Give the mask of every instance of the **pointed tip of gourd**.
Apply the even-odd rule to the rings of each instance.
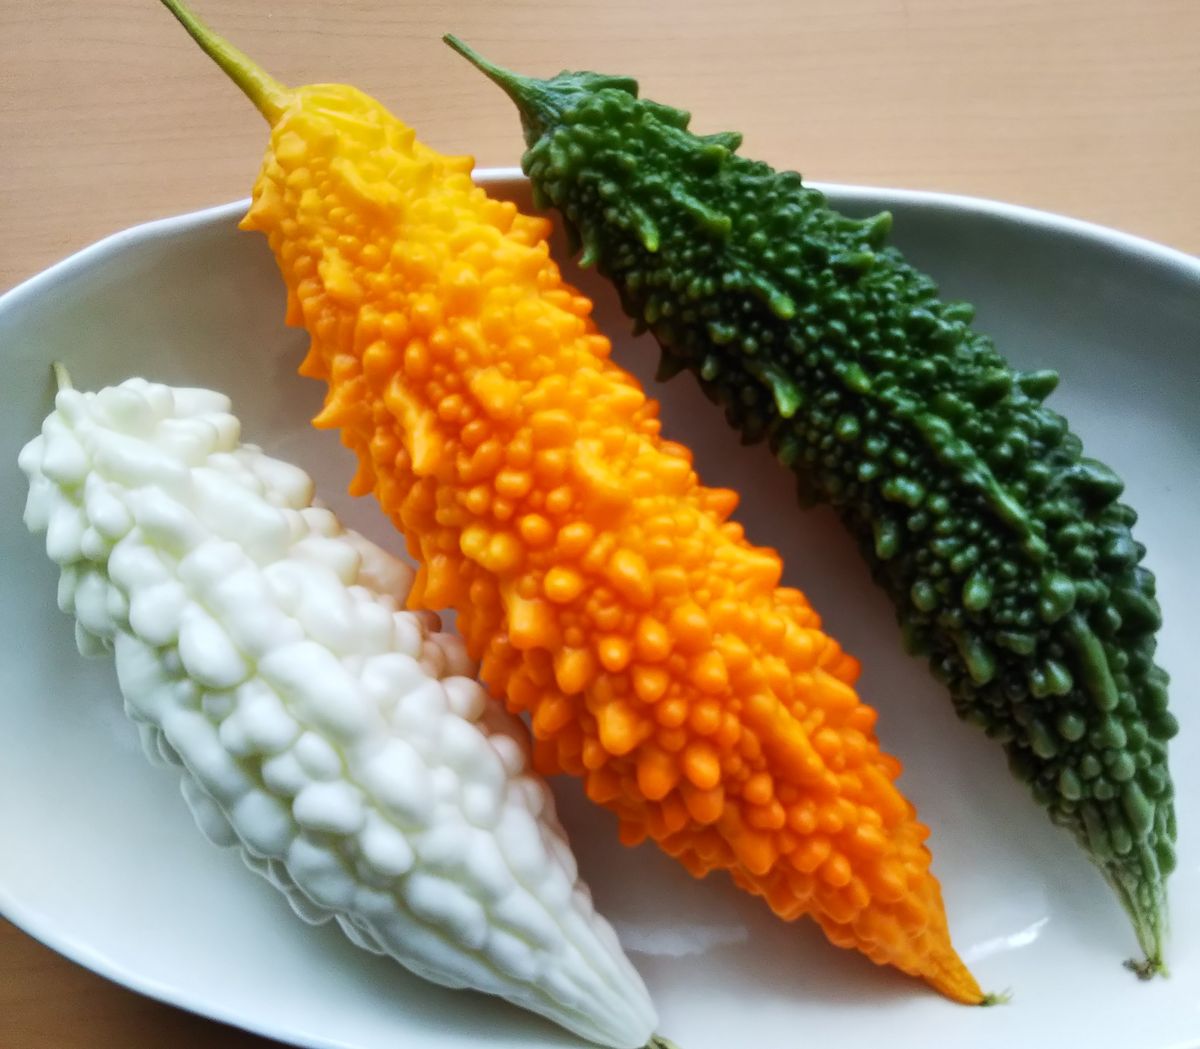
[[[290,99],[290,92],[246,55],[210,29],[180,0],[160,0],[206,54],[225,72],[271,124],[275,123],[286,109]]]
[[[57,391],[74,389],[68,370],[63,362],[55,360],[51,365],[51,369],[55,382]]]
[[[1169,975],[1164,958],[1164,944],[1166,933],[1164,915],[1165,904],[1144,913],[1128,907],[1133,922],[1138,941],[1143,953],[1143,958],[1129,958],[1124,964],[1126,969],[1132,972],[1142,981],[1147,981],[1159,975],[1165,976]]]
[[[1119,862],[1103,864],[1102,870],[1129,917],[1143,957],[1125,961],[1125,967],[1143,980],[1148,980],[1159,974],[1166,974],[1167,970],[1164,959],[1168,927],[1166,894],[1162,880],[1163,874],[1151,892],[1146,892],[1140,863],[1132,872]]]
[[[1147,981],[1159,976],[1168,977],[1169,972],[1161,956],[1148,956],[1142,959],[1130,958],[1123,963],[1125,968],[1134,973],[1142,981]]]
[[[1009,988],[1001,992],[985,993],[979,1003],[979,1007],[988,1007],[1009,1004],[1013,997],[1013,993]]]

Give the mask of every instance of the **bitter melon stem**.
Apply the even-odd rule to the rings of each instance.
[[[274,124],[286,109],[290,99],[290,92],[241,51],[213,32],[199,20],[181,0],[162,0],[163,4],[183,26],[204,52],[217,63],[252,102],[270,124]]]
[[[524,100],[523,91],[527,90],[533,81],[496,65],[486,59],[454,34],[448,33],[443,35],[443,41],[474,65],[490,79],[497,83],[520,106]]]
[[[443,36],[443,41],[465,58],[501,88],[517,106],[526,131],[538,134],[557,121],[561,109],[543,81],[519,75],[490,62],[464,42],[452,34],[448,33]]]

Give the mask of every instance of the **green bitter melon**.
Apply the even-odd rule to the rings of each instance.
[[[662,346],[661,379],[689,369],[747,442],[766,439],[781,462],[796,472],[802,497],[832,503],[856,538],[896,607],[909,650],[926,655],[936,676],[948,686],[958,713],[1004,746],[1011,766],[1056,823],[1068,828],[1105,875],[1131,918],[1146,961],[1131,966],[1146,976],[1162,967],[1167,877],[1175,864],[1175,820],[1166,746],[1178,726],[1168,707],[1168,675],[1153,661],[1161,615],[1142,546],[1130,534],[1137,514],[1118,500],[1124,484],[1108,466],[1084,456],[1081,441],[1043,401],[1058,382],[1054,371],[1014,372],[986,336],[973,329],[970,305],[939,300],[936,285],[887,244],[891,215],[858,220],[839,214],[797,174],[738,156],[739,134],[692,135],[688,113],[639,97],[634,79],[583,72],[535,81],[498,69],[449,36],[449,41],[503,88],[518,106],[529,148],[522,161],[540,205],[557,207],[582,258],[617,284],[624,310]]]

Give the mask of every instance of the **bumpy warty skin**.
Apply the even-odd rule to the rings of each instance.
[[[979,1003],[981,990],[954,950],[922,823],[895,783],[900,763],[880,750],[873,712],[853,691],[859,664],[839,647],[800,591],[779,585],[783,566],[776,552],[754,546],[731,516],[737,495],[701,484],[688,449],[662,437],[657,405],[610,357],[611,345],[590,320],[591,302],[563,280],[546,241],[550,226],[472,185],[470,158],[441,156],[376,101],[346,85],[312,85],[284,93],[244,227],[266,235],[289,289],[287,318],[313,335],[300,371],[330,387],[316,426],[337,429],[360,462],[350,492],[376,495],[422,564],[409,602],[419,607],[450,607],[490,690],[531,720],[539,769],[582,776],[589,798],[614,810],[627,844],[651,838],[695,875],[722,870],[788,920],[811,915],[834,943],[923,978],[956,1001]]]
[[[122,695],[150,759],[179,767],[184,795],[208,838],[235,847],[310,923],[335,919],[356,945],[393,958],[432,982],[498,994],[601,1044],[627,1049],[647,1043],[657,1020],[647,994],[606,921],[594,912],[545,783],[530,772],[525,728],[481,690],[460,639],[439,631],[436,615],[402,610],[413,572],[312,503],[312,484],[306,473],[239,442],[239,426],[225,397],[211,392],[162,386],[135,379],[95,394],[63,389],[41,432],[19,456],[30,484],[25,523],[46,536],[46,553],[60,566],[59,605],[74,617],[81,652],[114,652]]]
[[[1004,746],[1010,764],[1054,822],[1069,829],[1105,875],[1129,913],[1152,969],[1161,962],[1168,874],[1174,869],[1176,827],[1166,745],[1179,726],[1168,708],[1167,673],[1153,661],[1161,615],[1143,547],[1130,533],[1137,514],[1118,500],[1124,485],[1109,467],[1084,455],[1081,441],[1043,401],[1058,382],[1053,371],[1015,372],[972,322],[970,305],[940,300],[936,285],[887,244],[890,214],[859,220],[839,214],[796,174],[739,156],[737,133],[698,136],[687,130],[689,114],[637,96],[635,80],[577,72],[538,82],[489,69],[521,109],[529,149],[522,162],[538,198],[560,210],[584,257],[617,284],[624,310],[662,346],[661,379],[689,369],[747,443],[766,439],[781,462],[796,473],[803,501],[827,501],[840,513],[894,603],[910,649],[927,657],[935,675],[948,686],[958,713]]]

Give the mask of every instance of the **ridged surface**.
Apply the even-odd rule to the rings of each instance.
[[[781,565],[775,553],[750,546],[729,517],[736,496],[700,486],[687,450],[660,438],[655,404],[608,357],[610,345],[589,322],[590,303],[562,281],[545,242],[549,224],[491,199],[471,185],[469,158],[444,158],[414,142],[413,132],[353,88],[299,88],[279,115],[245,227],[266,232],[289,287],[289,321],[306,326],[314,338],[303,371],[331,385],[318,426],[338,427],[361,463],[352,491],[377,494],[423,564],[412,599],[426,606],[450,605],[487,684],[515,711],[530,711],[541,769],[583,775],[590,797],[616,811],[628,843],[649,835],[696,874],[723,868],[787,919],[811,913],[833,941],[925,978],[950,997],[978,1003],[979,989],[950,946],[938,886],[929,871],[926,832],[894,785],[899,763],[881,753],[872,731],[875,715],[853,692],[858,665],[819,629],[819,619],[797,591],[778,587]]]
[[[299,916],[315,924],[335,920],[355,945],[391,957],[431,982],[498,994],[605,1046],[634,1049],[645,1044],[657,1022],[647,992],[582,883],[546,783],[529,772],[528,733],[468,676],[473,669],[459,638],[437,631],[436,616],[402,610],[414,574],[406,565],[341,526],[330,511],[311,504],[312,483],[304,472],[239,442],[239,427],[224,396],[207,391],[173,389],[135,379],[92,395],[68,389],[19,460],[31,483],[25,518],[60,568],[59,605],[74,617],[80,650],[113,653],[127,713],[137,723],[147,757],[179,768],[183,793],[202,830],[216,844],[238,847],[246,863],[284,893]]]
[[[635,81],[584,72],[535,82],[487,67],[519,106],[530,146],[523,163],[541,200],[560,209],[585,258],[616,283],[626,312],[654,334],[663,350],[662,378],[689,368],[747,442],[765,439],[798,478],[803,501],[826,500],[838,510],[894,602],[910,649],[927,657],[936,676],[949,687],[957,712],[1004,745],[1012,768],[1055,822],[1069,829],[1104,873],[1130,914],[1150,969],[1162,964],[1166,877],[1174,867],[1175,819],[1166,745],[1178,727],[1167,707],[1167,674],[1153,662],[1160,617],[1152,575],[1140,565],[1145,550],[1129,533],[1137,514],[1118,500],[1123,484],[1106,465],[1088,458],[1064,419],[1041,403],[1058,382],[1054,372],[1014,373],[986,337],[970,327],[971,306],[939,300],[935,284],[886,244],[890,215],[856,221],[834,212],[798,175],[736,156],[740,135],[691,135],[686,113],[637,97]]]

